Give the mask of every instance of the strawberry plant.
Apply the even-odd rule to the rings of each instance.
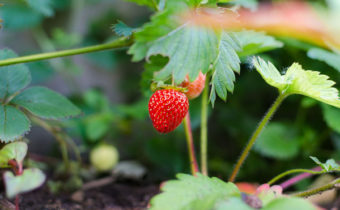
[[[203,0],[128,0],[153,11],[150,20],[139,27],[131,27],[119,20],[112,27],[117,37],[102,44],[57,51],[55,45],[70,47],[77,44],[77,37],[67,37],[68,43],[62,37],[67,36],[60,31],[55,32],[55,40],[51,42],[41,30],[34,31],[39,41],[49,44],[41,49],[48,52],[18,57],[11,49],[0,50],[0,140],[6,144],[0,151],[0,162],[2,167],[11,167],[15,173],[5,171],[4,179],[8,199],[17,196],[16,203],[18,209],[19,199],[18,195],[38,187],[44,182],[45,176],[40,170],[32,168],[23,169],[23,160],[27,151],[25,135],[29,132],[31,123],[38,125],[52,134],[59,143],[65,170],[73,178],[79,178],[81,172],[72,172],[72,164],[69,160],[69,148],[73,149],[80,166],[81,154],[64,127],[78,127],[80,135],[88,147],[96,145],[90,155],[90,163],[100,172],[108,172],[117,164],[119,155],[116,148],[100,142],[114,132],[112,124],[118,123],[122,131],[137,133],[139,140],[144,132],[144,127],[128,130],[124,125],[125,119],[138,118],[144,121],[148,110],[147,123],[153,126],[157,133],[152,135],[172,139],[177,133],[184,130],[191,174],[178,173],[175,179],[162,183],[161,192],[152,198],[149,205],[151,209],[262,209],[266,210],[281,209],[315,209],[320,208],[304,198],[337,188],[340,182],[339,178],[312,189],[305,187],[298,192],[286,193],[287,188],[311,176],[340,172],[340,167],[336,159],[329,159],[324,163],[315,157],[323,140],[329,138],[339,140],[339,134],[329,134],[333,131],[340,132],[340,101],[335,76],[333,81],[323,70],[324,66],[340,71],[339,11],[340,7],[336,0],[327,1],[327,12],[324,5],[312,7],[309,3],[295,2],[266,4],[255,1]],[[144,96],[142,100],[131,106],[112,105],[98,90],[87,91],[81,98],[85,117],[61,123],[62,118],[78,116],[82,111],[61,94],[40,86],[27,87],[31,81],[31,74],[26,63],[120,48],[126,49],[133,62],[145,61],[140,85]],[[245,69],[254,69],[266,84],[276,90],[278,96],[258,124],[239,156],[233,155],[239,148],[231,148],[229,143],[214,146],[238,160],[224,171],[229,174],[229,181],[209,175],[211,167],[222,168],[223,161],[210,161],[207,155],[216,156],[208,149],[216,143],[211,137],[208,142],[208,128],[216,131],[215,126],[207,126],[212,114],[221,107],[219,98],[227,104],[232,102],[230,95],[236,91],[238,83],[243,83],[247,93],[245,106],[252,108],[256,106],[257,96],[252,97],[252,93],[262,91],[259,87],[248,81],[235,81]],[[279,168],[286,171],[277,175],[259,186],[251,185],[252,189],[245,192],[238,180],[247,178],[241,173],[249,169],[270,172],[261,156],[247,164],[246,160],[251,158],[253,147],[255,152],[265,157],[285,161],[297,156],[305,160],[310,156],[309,164],[316,163],[316,168]],[[14,21],[5,22],[12,8],[19,8],[31,17],[29,24],[37,25],[42,18],[52,16],[57,6],[49,0],[39,6],[33,1],[25,1],[4,7],[4,25],[10,28],[24,27]],[[291,123],[291,116],[287,115],[284,123],[273,118],[279,107],[293,98],[293,94],[306,97],[300,102],[295,124]],[[228,110],[233,119],[222,119],[223,127],[231,135],[241,135],[237,127],[255,125],[236,108]],[[319,104],[322,108],[322,114],[328,127],[324,133],[318,134],[319,120],[313,128],[306,116],[306,112]],[[64,75],[68,65],[65,59],[50,63]],[[199,154],[196,150],[197,146],[195,127],[200,127]],[[148,149],[160,153],[172,149],[164,145],[163,151],[155,151],[162,146]],[[299,174],[278,185],[272,185],[293,174]],[[166,168],[169,162],[157,158],[161,166]],[[312,60],[322,61],[317,65],[309,65]],[[311,141],[320,136],[319,144]],[[227,116],[221,112],[215,119]],[[194,113],[199,100],[199,110]],[[22,185],[30,179],[30,185]],[[138,87],[134,82],[128,86]],[[137,155],[143,157],[143,150]],[[140,151],[143,146],[137,143]],[[170,160],[180,155],[175,154]],[[289,60],[290,66],[285,68]],[[92,60],[100,61],[99,57]],[[339,148],[339,143],[333,143]]]

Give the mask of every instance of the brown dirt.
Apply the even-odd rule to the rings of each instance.
[[[25,210],[76,210],[80,209],[89,210],[137,210],[146,208],[151,197],[159,192],[159,185],[144,185],[132,183],[113,183],[103,187],[84,191],[82,202],[77,202],[71,199],[71,195],[62,194],[58,195],[53,195],[49,193],[46,187],[41,189],[39,189],[21,196],[20,209]]]

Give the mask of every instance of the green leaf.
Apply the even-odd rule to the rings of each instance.
[[[280,92],[287,95],[294,94],[299,94],[307,96],[327,104],[340,108],[340,102],[337,89],[332,86],[336,83],[334,81],[330,80],[328,76],[320,74],[318,71],[304,70],[302,68],[299,64],[295,63],[290,66],[287,71],[285,75],[281,75],[274,65],[269,62],[267,63],[259,57],[253,59],[253,63],[257,70],[261,75],[266,82],[272,86],[278,88]]]
[[[296,136],[297,132],[294,127],[281,123],[275,122],[271,122],[264,130],[256,142],[254,146],[255,150],[265,156],[280,159],[288,159],[293,157],[298,154],[299,147],[299,143],[297,135]]]
[[[12,95],[24,88],[31,82],[31,76],[29,71],[27,67],[23,64],[18,64],[16,65],[7,66],[3,67],[0,67],[0,98],[3,99]],[[17,56],[12,50],[6,49],[2,49],[4,50],[0,50],[0,60],[17,57]]]
[[[158,7],[159,0],[127,0],[125,1],[133,2],[139,5],[143,6],[147,6],[153,9],[157,9]]]
[[[22,175],[15,176],[12,172],[8,171],[7,170],[4,174],[4,180],[6,187],[6,196],[11,199],[12,198],[19,194],[27,192],[35,189],[41,186],[45,180],[46,178],[42,171],[36,168],[31,168],[33,169],[26,169],[24,170]]]
[[[147,58],[153,55],[161,54],[161,55],[169,57],[169,61],[165,67],[155,75],[155,79],[160,81],[165,80],[172,76],[176,84],[180,84],[184,79],[187,74],[191,80],[196,79],[200,71],[206,73],[209,69],[210,64],[214,61],[217,55],[216,49],[218,46],[218,40],[213,30],[195,26],[190,26],[186,24],[179,27],[175,30],[155,41],[147,53]]]
[[[311,203],[306,200],[301,198],[291,197],[281,197],[273,200],[265,206],[262,210],[267,210],[290,209],[309,210],[316,210],[317,208]]]
[[[26,116],[19,110],[12,106],[8,105],[0,105],[0,141],[7,143],[8,142],[16,140],[30,130],[30,122]]]
[[[52,5],[52,0],[26,0],[26,1],[31,8],[40,13],[44,15],[45,16],[49,17],[54,15],[53,4]]]
[[[50,119],[63,118],[73,116],[80,114],[80,110],[66,98],[60,94],[44,87],[33,87],[25,90],[14,98],[12,102],[23,107],[35,115],[40,117]]]
[[[227,95],[227,90],[233,92],[234,88],[234,84],[235,78],[234,71],[239,73],[240,69],[240,61],[238,55],[236,54],[236,50],[240,50],[240,47],[235,35],[231,33],[222,32],[221,37],[219,42],[218,53],[217,57],[214,64],[212,79],[212,84],[210,98],[213,106],[216,98],[215,91],[222,100],[226,101]]]
[[[240,193],[237,187],[232,183],[226,183],[221,180],[217,178],[210,178],[201,174],[197,174],[197,176],[194,176],[182,174],[177,175],[178,180],[168,181],[162,189],[163,192],[160,194],[155,196],[151,201],[151,209],[156,210],[176,210],[184,208],[191,203],[197,200],[204,200],[213,196],[217,196],[213,199],[224,199],[233,196],[239,196]]]
[[[97,114],[89,116],[85,121],[85,130],[87,138],[88,138],[93,141],[93,142],[98,140],[104,136],[109,130],[111,126],[112,118],[112,114],[110,113],[100,113],[102,114]]]
[[[339,171],[340,169],[340,165],[336,163],[337,162],[333,159],[329,159],[324,163],[323,163],[316,157],[310,156],[311,159],[322,168],[326,171],[328,172],[331,171]]]
[[[112,26],[112,29],[117,35],[122,36],[130,36],[135,30],[135,29],[128,26],[123,22],[119,20],[118,19],[117,23]]]
[[[26,155],[27,153],[27,145],[25,142],[17,141],[18,142],[13,142],[5,145],[0,151],[0,168],[7,167],[8,167],[8,161],[11,160],[15,159],[17,161],[15,162],[21,163]]]
[[[340,110],[337,108],[324,104],[322,105],[323,115],[324,119],[329,127],[335,131],[339,133],[340,133]]]
[[[233,197],[227,200],[224,200],[216,204],[215,208],[213,209],[218,210],[227,210],[231,209],[244,210],[253,210],[253,208],[252,208],[247,204],[240,198],[236,197]]]
[[[273,50],[271,49],[281,48],[283,45],[283,43],[277,40],[271,36],[269,36],[262,32],[248,31],[243,31],[239,32],[235,32],[235,35],[238,39],[242,48],[242,50],[238,51],[238,55],[241,56],[247,56],[260,53],[266,51]]]
[[[1,16],[3,20],[3,24],[4,28],[9,29],[25,29],[30,28],[36,26],[41,23],[43,19],[42,15],[27,7],[23,5],[14,5],[16,4],[10,5],[7,4],[1,8],[0,12],[0,16]]]
[[[307,54],[310,58],[322,61],[326,63],[338,71],[340,71],[340,55],[329,51],[317,48],[311,48],[307,53]]]

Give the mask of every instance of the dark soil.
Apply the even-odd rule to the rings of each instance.
[[[75,210],[79,209],[90,210],[119,210],[123,209],[130,210],[137,210],[146,208],[152,196],[153,196],[159,192],[159,186],[155,185],[130,183],[113,183],[103,187],[87,190],[83,192],[83,198],[81,202],[77,202],[71,199],[71,195],[62,194],[60,195],[51,195],[46,188],[39,189],[21,196],[20,209],[25,210]]]

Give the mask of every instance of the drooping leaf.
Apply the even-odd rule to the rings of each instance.
[[[9,105],[1,105],[0,108],[0,141],[7,143],[11,141],[13,141],[17,139],[23,135],[30,130],[30,122],[26,116],[26,115],[21,112],[21,111],[14,107]]]
[[[325,50],[317,48],[311,48],[307,53],[307,54],[310,58],[322,61],[326,63],[338,71],[340,71],[340,54],[338,54]]]
[[[27,145],[25,142],[17,141],[18,142],[13,142],[5,145],[0,151],[0,168],[7,167],[8,167],[8,161],[13,159],[17,161],[15,162],[21,163],[26,155],[27,153]]]
[[[119,20],[118,19],[117,23],[112,26],[112,30],[118,35],[121,36],[130,36],[135,30],[135,29],[130,27],[123,22]]]
[[[52,5],[52,0],[26,0],[26,1],[31,8],[40,13],[44,15],[45,16],[49,17],[54,15],[53,4]]]
[[[165,210],[169,209],[173,210],[177,210],[185,208],[189,204],[197,200],[204,200],[207,198],[211,198],[211,196],[216,195],[215,199],[223,199],[234,196],[238,196],[240,193],[237,187],[232,183],[226,183],[217,178],[210,178],[206,176],[199,174],[198,173],[196,177],[194,176],[182,174],[177,175],[178,180],[168,181],[162,189],[163,192],[160,194],[155,196],[151,201],[151,209],[156,210],[160,209]]]
[[[316,157],[310,156],[311,159],[322,168],[326,171],[328,172],[331,171],[339,171],[340,169],[340,165],[336,163],[337,162],[333,159],[329,159],[324,163],[323,163]]]
[[[287,95],[294,94],[299,94],[307,96],[327,104],[340,108],[340,102],[337,89],[332,86],[336,83],[334,81],[330,80],[328,76],[320,74],[318,71],[304,70],[302,68],[299,64],[295,63],[290,66],[287,71],[285,75],[281,75],[274,65],[269,62],[267,63],[259,57],[253,59],[253,63],[257,70],[261,75],[266,82],[272,86],[278,88],[280,92]]]
[[[50,119],[63,118],[73,116],[80,114],[80,110],[72,103],[66,98],[60,94],[49,89],[44,87],[33,87],[25,90],[14,98],[11,102],[23,107],[35,115],[40,117]]]
[[[4,174],[4,180],[6,188],[6,195],[8,198],[12,198],[19,194],[27,192],[35,189],[41,186],[45,180],[46,178],[44,174],[41,170],[36,168],[31,168],[33,169],[26,169],[24,170],[22,175],[16,176],[11,172],[7,170]]]
[[[274,199],[263,208],[261,209],[266,210],[271,210],[286,209],[290,209],[309,210],[316,210],[317,208],[311,203],[304,199],[295,197],[279,197],[281,198]]]
[[[235,32],[235,35],[238,39],[242,48],[242,50],[238,51],[238,55],[241,56],[247,56],[278,48],[281,48],[283,45],[283,43],[277,40],[271,36],[267,35],[266,34],[262,32],[248,31],[243,31],[239,32]]]
[[[255,150],[265,156],[270,157],[281,159],[286,159],[294,157],[298,154],[299,147],[299,143],[298,139],[297,132],[294,127],[281,123],[275,122],[271,122],[262,133],[256,142],[254,146]]]
[[[0,67],[0,98],[3,99],[12,95],[24,88],[31,82],[31,76],[29,71],[27,67],[23,64],[19,64],[15,65]],[[7,49],[3,49],[1,50],[0,51],[0,60],[17,57],[17,55],[11,50]]]
[[[230,33],[222,32],[221,37],[219,42],[218,53],[217,57],[214,64],[213,71],[212,80],[212,84],[210,96],[210,100],[213,106],[216,98],[215,91],[221,99],[225,101],[227,97],[227,91],[233,92],[234,88],[234,84],[235,78],[234,71],[239,73],[240,69],[240,61],[238,56],[235,52],[240,50],[240,46],[234,34]]]

